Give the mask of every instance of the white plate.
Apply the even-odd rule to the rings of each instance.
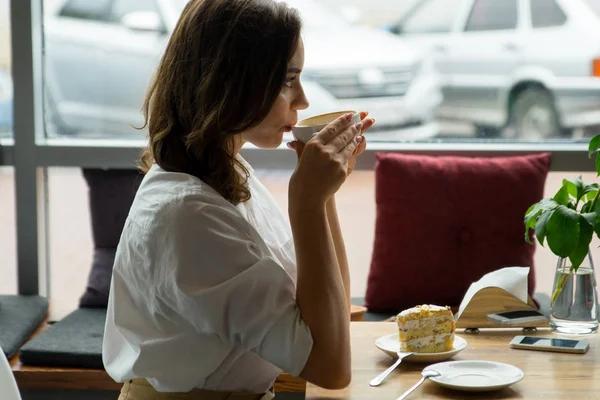
[[[405,358],[404,361],[428,363],[444,361],[451,358],[467,347],[467,341],[459,336],[455,336],[453,349],[449,351],[436,353],[415,353]],[[395,333],[378,338],[375,342],[376,347],[392,357],[397,358],[397,353],[399,350],[399,344],[398,333]]]
[[[429,378],[433,381],[444,387],[457,390],[476,392],[485,391],[499,390],[518,382],[523,379],[524,375],[522,370],[512,365],[503,363],[488,361],[451,361],[428,366],[424,370],[434,370],[440,373],[440,376]]]

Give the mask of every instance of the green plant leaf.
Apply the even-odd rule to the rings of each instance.
[[[595,194],[600,188],[600,187],[597,183],[594,183],[590,184],[585,184],[583,189],[583,193],[588,195],[592,193],[592,194],[596,195]]]
[[[594,230],[596,234],[600,237],[600,214],[596,213],[594,214],[596,214],[594,226]]]
[[[562,205],[555,209],[546,226],[546,239],[551,250],[554,254],[560,257],[565,258],[569,257],[579,243],[579,235],[580,217],[577,212]]]
[[[544,247],[544,240],[546,236],[546,230],[547,224],[550,218],[554,212],[554,210],[544,210],[541,214],[537,219],[537,223],[535,225],[535,234],[539,243]]]
[[[600,215],[600,201],[595,201],[597,202],[593,205],[593,209],[587,210],[590,212],[594,212],[599,215]],[[593,202],[593,201],[594,200],[590,201]]]
[[[583,213],[582,212],[581,217],[583,217],[592,228],[594,228],[596,224],[596,220],[598,217],[597,213],[593,212],[588,212],[590,213]]]
[[[592,203],[592,202],[593,201],[589,200],[582,206],[581,211],[581,213],[588,213],[590,210]]]
[[[567,186],[568,185],[563,185],[558,191],[552,199],[561,205],[566,206],[569,204],[570,197],[569,199],[569,192]]]
[[[597,170],[597,176],[600,176],[600,156],[599,158],[597,154],[595,162],[596,172]]]
[[[589,250],[589,246],[594,232],[592,225],[589,224],[588,220],[585,216],[581,215],[579,222],[579,230],[580,230],[578,243],[574,251],[570,254],[569,258],[572,264],[574,271],[578,271],[577,270],[587,255]]]
[[[566,187],[568,193],[576,199],[578,202],[584,194],[584,184],[580,175],[573,180],[563,179],[563,187]]]
[[[585,201],[591,201],[595,197],[598,192],[598,190],[592,190],[588,192],[587,192],[586,196],[583,197],[585,197]]]
[[[529,207],[525,214],[524,220],[525,228],[525,241],[531,244],[530,229],[532,229],[536,226],[537,218],[544,210],[553,210],[560,205],[551,198],[545,198]]]
[[[600,150],[600,134],[598,134],[591,139],[588,146],[588,150],[589,152],[588,156],[590,159],[592,155],[596,152]]]

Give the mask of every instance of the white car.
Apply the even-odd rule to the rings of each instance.
[[[442,78],[443,103],[439,109],[439,116],[472,122],[480,135],[487,136],[503,133],[504,137],[515,137],[536,141],[569,135],[577,128],[588,128],[600,125],[600,0],[419,0],[391,30],[414,45],[429,51]]]
[[[47,121],[61,133],[136,134],[131,125],[138,125],[142,122],[140,110],[146,91],[166,42],[187,0],[46,0],[45,33],[46,108]],[[306,54],[304,77],[305,91],[312,106],[300,114],[300,118],[315,114],[343,109],[369,110],[377,122],[370,134],[372,138],[408,140],[425,139],[437,134],[437,127],[434,121],[436,109],[442,99],[435,71],[405,40],[387,32],[351,25],[341,17],[311,0],[288,0],[290,5],[299,9],[305,23],[304,34]]]

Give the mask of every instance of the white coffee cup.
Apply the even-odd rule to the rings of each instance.
[[[343,115],[350,113],[354,114],[352,121],[352,123],[356,123],[360,122],[360,112],[353,110],[348,110],[344,111],[339,111],[313,116],[300,121],[291,129],[296,139],[304,143],[308,142],[314,135],[322,130],[327,125]]]

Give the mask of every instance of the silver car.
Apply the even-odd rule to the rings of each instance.
[[[187,0],[46,0],[45,34],[46,108],[48,126],[55,127],[58,133],[81,134],[136,134],[131,125],[142,123],[140,109],[146,91],[164,46]],[[311,0],[288,0],[291,6],[298,8],[305,22],[304,36],[306,52],[304,79],[306,93],[311,103],[310,108],[301,113],[300,118],[313,114],[342,109],[366,109],[377,119],[376,127],[369,132],[372,138],[410,140],[428,138],[437,134],[435,112],[442,99],[436,72],[430,64],[404,40],[392,34],[375,29],[351,25],[339,15]],[[360,56],[366,49],[369,56]]]
[[[600,122],[600,0],[420,0],[391,30],[419,47],[429,51],[443,80],[442,86],[444,101],[438,112],[443,117],[468,121],[476,125],[478,134],[485,136],[502,134],[507,138],[515,137],[537,141],[571,135],[576,128],[595,128]]]

